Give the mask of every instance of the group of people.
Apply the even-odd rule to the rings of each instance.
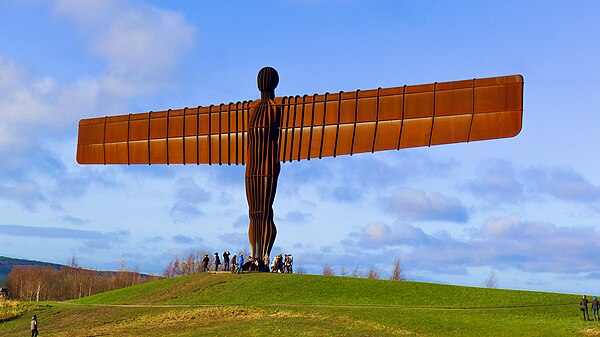
[[[589,302],[586,296],[587,295],[583,295],[581,300],[580,303],[580,311],[581,309],[583,315],[583,319],[586,321],[590,320],[589,316],[588,307]],[[594,316],[593,319],[594,321],[598,321],[600,320],[598,312],[599,312],[599,307],[600,303],[595,295],[594,297],[593,295],[593,299],[591,303],[592,312]]]
[[[269,258],[267,255],[262,259],[258,259],[250,256],[245,260],[243,255],[233,255],[230,259],[231,253],[225,250],[222,254],[222,259],[216,251],[214,254],[214,272],[219,271],[222,265],[222,271],[237,273],[243,273],[244,270],[249,271],[258,271],[284,273],[293,273],[293,257],[290,253],[285,255],[279,254],[272,259],[269,269]],[[210,259],[209,254],[205,254],[202,260],[202,268],[204,272],[209,271]]]

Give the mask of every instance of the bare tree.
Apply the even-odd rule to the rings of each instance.
[[[404,281],[405,279],[404,271],[403,270],[400,257],[396,257],[394,261],[394,268],[393,273],[391,279],[397,281]]]
[[[357,265],[354,269],[352,274],[352,278],[353,277],[357,278],[360,277],[359,266]]]
[[[347,275],[347,271],[344,265],[342,265],[340,269],[340,274],[341,276],[345,276]]]
[[[335,276],[335,272],[332,267],[331,267],[328,265],[323,265],[323,275],[328,276]]]
[[[367,278],[370,279],[379,279],[379,273],[376,269],[375,267],[371,267],[368,272],[367,274]]]
[[[306,270],[301,266],[297,266],[299,267],[295,267],[295,273],[298,274],[305,274],[306,272]]]
[[[489,274],[488,277],[485,282],[485,286],[488,288],[498,288],[499,284],[499,282],[493,269],[491,269]]]

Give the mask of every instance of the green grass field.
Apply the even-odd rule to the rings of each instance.
[[[38,316],[41,336],[600,336],[600,322],[584,322],[580,316],[578,295],[451,286],[407,281],[401,282],[312,275],[291,275],[256,273],[239,275],[207,273],[158,281],[96,295],[66,303],[49,302],[40,304],[28,303],[22,304],[17,314],[3,316],[0,310],[0,336],[25,336],[29,331],[29,320],[34,313]]]

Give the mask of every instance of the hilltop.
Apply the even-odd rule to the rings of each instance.
[[[6,278],[15,265],[21,265],[46,266],[52,267],[56,269],[60,269],[63,265],[53,263],[31,260],[13,258],[2,256],[0,256],[0,284],[3,284]]]
[[[578,308],[579,295],[466,287],[406,281],[375,280],[344,277],[258,273],[235,275],[224,273],[202,273],[194,275],[160,280],[91,296],[67,302],[47,302],[42,305],[30,304],[23,307],[26,313],[0,324],[0,336],[20,336],[27,330],[30,313],[37,313],[46,335],[57,336],[88,335],[200,336],[395,336],[557,336],[600,335],[600,322],[582,322]]]

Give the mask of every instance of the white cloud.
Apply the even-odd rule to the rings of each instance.
[[[468,268],[493,266],[499,269],[512,269],[524,272],[547,272],[561,274],[586,273],[594,273],[597,265],[596,257],[592,252],[600,250],[600,232],[596,228],[583,226],[561,227],[551,223],[527,221],[516,215],[508,217],[492,217],[485,221],[480,229],[471,232],[461,239],[444,232],[429,234],[418,228],[409,224],[396,224],[392,226],[380,223],[368,224],[359,231],[352,233],[342,242],[347,251],[341,254],[354,256],[356,251],[362,251],[362,259],[368,260],[381,255],[395,255],[400,251],[404,252],[403,260],[416,272],[427,272],[451,274],[456,273],[466,273]]]
[[[404,189],[399,191],[392,198],[382,198],[383,207],[388,211],[404,218],[419,220],[435,220],[459,222],[466,222],[468,218],[467,208],[456,198],[446,196],[436,192],[429,192],[411,189]]]
[[[596,185],[592,183],[571,167],[563,166],[556,166],[554,167],[537,167],[526,170],[524,174],[528,179],[533,189],[537,192],[545,193],[559,199],[581,202],[592,202],[600,199],[600,186]]]
[[[107,71],[99,80],[100,85],[108,94],[119,97],[129,97],[142,93],[152,92],[165,85],[165,75],[173,71],[179,61],[194,41],[195,29],[186,19],[182,13],[161,9],[140,3],[116,1],[85,1],[61,0],[56,3],[55,9],[58,14],[72,20],[84,33],[89,40],[91,51],[107,63]]]

